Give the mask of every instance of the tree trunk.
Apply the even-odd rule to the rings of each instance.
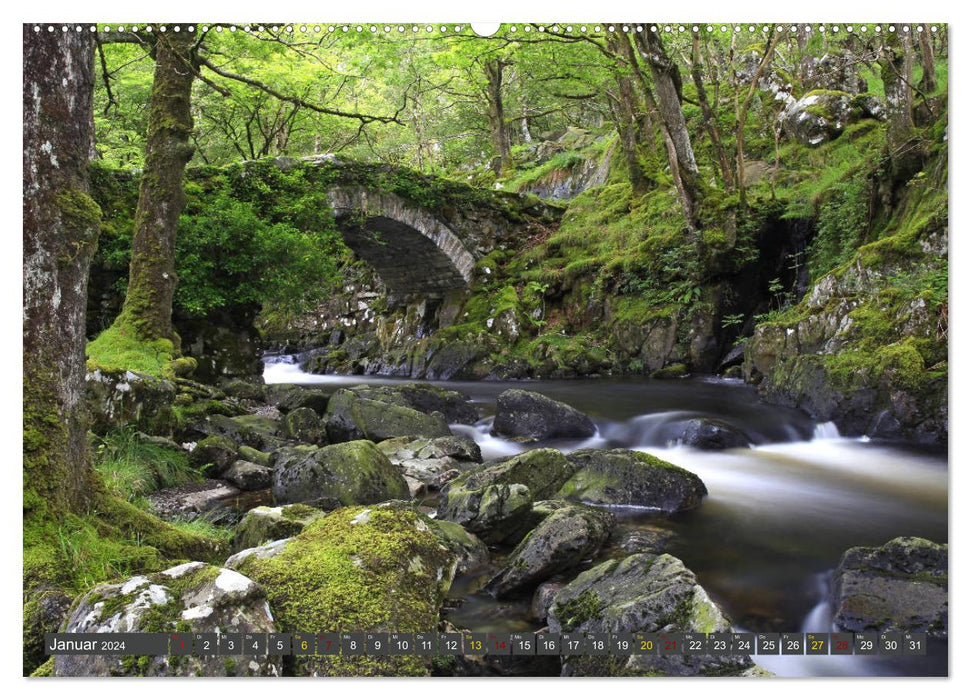
[[[665,145],[668,156],[669,166],[679,201],[682,207],[687,229],[692,236],[697,232],[697,194],[693,175],[686,180],[682,175],[682,170],[678,155],[677,148],[665,118],[644,75],[637,65],[637,59],[630,41],[624,41],[622,44],[628,57],[628,62],[635,67],[634,73],[642,90],[648,110],[654,114]]]
[[[660,114],[665,123],[676,153],[682,181],[693,193],[696,186],[698,169],[681,105],[681,78],[677,65],[668,57],[656,32],[645,31],[636,35],[642,52],[646,59],[652,75]]]
[[[936,69],[930,34],[930,24],[922,25],[923,31],[918,32],[918,38],[921,54],[923,73],[919,88],[927,95],[934,93],[937,89],[936,76]]]
[[[692,60],[691,72],[698,96],[698,100],[701,107],[705,127],[711,140],[716,160],[719,165],[724,185],[729,192],[733,191],[734,183],[731,167],[724,149],[721,143],[721,136],[718,129],[716,117],[707,97],[707,92],[702,73],[699,33],[693,33]]]
[[[915,133],[915,126],[913,114],[913,96],[910,82],[911,74],[908,70],[907,54],[901,44],[899,25],[896,32],[887,32],[880,53],[881,75],[884,85],[887,108],[887,142],[891,163],[892,176],[895,183],[905,182],[920,169],[923,159],[923,154]]]
[[[179,340],[172,326],[172,303],[177,280],[174,261],[178,221],[184,206],[183,175],[193,152],[190,140],[193,124],[190,110],[192,82],[196,71],[191,54],[195,37],[187,32],[156,35],[155,72],[150,101],[146,155],[135,218],[135,228],[127,293],[122,312],[115,324],[130,328],[143,340],[171,339],[178,353]]]
[[[89,263],[97,245],[101,211],[89,195],[88,166],[93,138],[90,119],[94,81],[94,38],[89,32],[34,32],[31,25],[23,25],[24,80],[23,85],[23,306],[23,469],[25,518],[47,519],[82,509],[90,492],[93,472],[88,464],[85,392],[85,317]]]
[[[499,159],[499,163],[497,172],[501,172],[511,165],[511,144],[507,129],[502,95],[503,83],[503,71],[508,64],[500,58],[486,61],[483,65],[484,71],[487,78],[486,95],[491,137],[492,142]]]

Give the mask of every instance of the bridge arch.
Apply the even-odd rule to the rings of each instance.
[[[440,220],[428,212],[411,206],[395,194],[375,192],[362,187],[336,187],[329,192],[334,215],[344,240],[357,256],[372,265],[392,295],[399,298],[441,295],[450,290],[467,287],[472,278],[476,260],[456,234]]]

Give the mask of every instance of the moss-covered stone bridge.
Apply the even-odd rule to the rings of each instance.
[[[334,225],[351,251],[374,268],[389,292],[389,299],[400,301],[440,297],[450,291],[473,286],[481,269],[476,263],[497,248],[517,247],[558,220],[562,211],[531,196],[489,190],[403,168],[319,156],[299,159],[282,157],[218,167],[189,168],[185,187],[191,205],[186,211],[206,209],[207,199],[228,191],[233,198],[251,203],[268,220],[302,220],[304,225]],[[137,197],[138,172],[98,169],[92,192],[103,208],[115,205],[133,207]],[[294,217],[291,210],[309,207],[316,211],[316,217]]]

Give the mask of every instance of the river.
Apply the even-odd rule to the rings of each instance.
[[[878,546],[897,536],[921,536],[940,543],[948,540],[948,467],[946,453],[841,437],[833,424],[817,425],[800,411],[762,403],[753,388],[737,381],[708,378],[660,381],[626,377],[618,378],[518,382],[431,382],[469,395],[487,416],[473,426],[453,425],[453,432],[475,438],[486,459],[518,453],[527,447],[489,434],[497,395],[510,387],[527,388],[567,403],[591,416],[598,426],[597,436],[584,440],[556,440],[527,446],[554,446],[566,452],[583,447],[623,447],[645,451],[698,474],[710,492],[700,509],[664,519],[642,509],[617,509],[619,524],[612,543],[660,526],[675,532],[666,550],[683,560],[740,631],[830,632],[829,581],[842,553],[851,546]],[[758,664],[779,675],[947,675],[947,644],[931,642],[926,657],[755,657]],[[481,580],[458,581],[453,592],[466,602],[448,615],[455,624],[479,631],[531,631],[537,626],[528,619],[529,600],[501,604],[475,591]],[[706,453],[672,443],[684,421],[699,417],[723,419],[748,434],[751,447]],[[264,376],[266,383],[323,384],[334,386],[410,381],[379,377],[316,375],[304,373],[287,358],[267,358]],[[615,545],[601,556],[623,556],[625,552]]]

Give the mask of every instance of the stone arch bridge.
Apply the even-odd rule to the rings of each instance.
[[[372,266],[387,289],[391,302],[402,302],[423,298],[440,298],[451,291],[465,289],[476,282],[478,261],[496,249],[516,248],[558,221],[562,213],[561,207],[541,202],[538,198],[472,187],[466,184],[384,165],[340,162],[328,156],[300,160],[279,158],[268,161],[285,171],[298,167],[330,169],[327,194],[337,226],[346,244],[358,257]]]

